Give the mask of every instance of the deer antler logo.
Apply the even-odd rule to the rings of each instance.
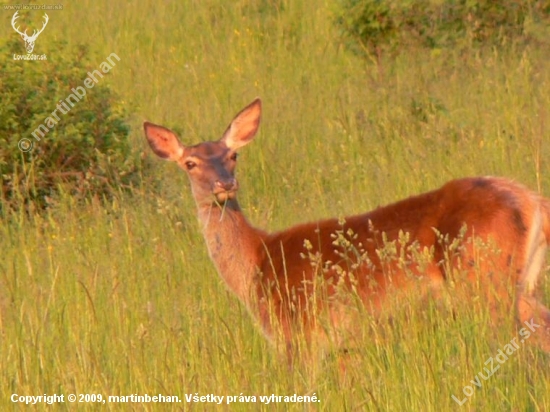
[[[28,36],[26,32],[21,32],[18,27],[15,26],[16,20],[19,16],[17,10],[11,19],[12,26],[17,33],[20,34],[25,43],[25,47],[28,54],[32,53],[34,48],[36,39],[46,26],[49,20],[48,16],[45,12],[44,17],[44,22],[42,28],[39,30],[34,30],[32,36]]]

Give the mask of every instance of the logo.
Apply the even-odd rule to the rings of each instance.
[[[49,19],[48,15],[45,12],[44,17],[44,22],[42,27],[39,31],[35,30],[31,36],[27,35],[27,29],[23,32],[19,31],[19,26],[16,27],[16,21],[18,17],[18,11],[16,11],[12,18],[11,24],[14,30],[21,36],[25,43],[25,47],[27,52],[27,54],[31,54],[33,51],[37,37],[42,33],[48,23]]]

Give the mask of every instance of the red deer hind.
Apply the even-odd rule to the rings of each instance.
[[[519,184],[503,178],[481,177],[453,180],[436,190],[415,196],[361,215],[301,224],[276,233],[268,233],[250,225],[237,202],[238,183],[234,175],[238,150],[253,140],[259,127],[262,102],[257,98],[237,115],[219,140],[186,147],[168,128],[145,122],[144,129],[149,145],[160,158],[176,162],[188,175],[210,257],[230,290],[245,304],[268,338],[284,343],[291,353],[295,332],[300,329],[308,342],[336,339],[352,330],[356,320],[343,291],[351,292],[368,311],[379,312],[395,292],[408,287],[415,277],[437,299],[437,289],[457,270],[463,274],[462,284],[477,284],[488,305],[503,300],[522,322],[532,319],[543,327],[541,347],[550,351],[547,329],[550,325],[550,311],[538,302],[534,294],[543,265],[550,232],[550,202]],[[426,262],[405,265],[397,259],[384,259],[381,250],[388,244],[397,245],[397,253],[429,252]],[[490,256],[479,258],[474,237],[492,245]],[[336,333],[327,337],[327,327],[316,318],[323,312]],[[463,239],[461,247],[449,254],[448,244],[455,239]]]

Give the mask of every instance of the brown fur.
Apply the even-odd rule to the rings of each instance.
[[[430,292],[434,297],[446,280],[458,278],[457,282],[476,284],[489,305],[493,308],[498,301],[515,308],[519,321],[533,319],[544,326],[540,341],[543,348],[550,351],[550,312],[534,297],[550,233],[550,202],[519,184],[504,178],[481,177],[453,180],[436,190],[415,196],[361,215],[301,224],[280,232],[269,234],[250,225],[244,217],[236,200],[237,182],[234,177],[235,151],[253,139],[259,125],[262,104],[257,99],[237,115],[219,141],[184,147],[172,131],[146,122],[145,133],[152,148],[160,157],[177,162],[188,173],[209,253],[221,276],[257,320],[268,337],[277,341],[281,336],[286,347],[290,349],[296,330],[303,331],[309,342],[320,339],[339,340],[341,330],[350,329],[355,321],[345,292],[359,299],[365,307],[375,312],[383,310],[389,297],[397,291],[409,288],[420,282],[422,293]],[[380,251],[392,245],[400,259],[382,258]],[[322,311],[335,333],[320,327],[318,320]],[[474,238],[491,246],[483,259]],[[419,252],[429,256],[428,261],[420,262],[415,259]],[[463,239],[454,250],[449,246],[457,238]]]

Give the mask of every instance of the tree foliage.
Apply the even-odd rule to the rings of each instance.
[[[350,0],[343,0],[337,19],[338,25],[343,31],[350,47],[356,51],[369,54],[378,54],[385,51],[398,51],[401,46],[412,44],[430,48],[477,48],[485,45],[496,46],[519,42],[546,42],[549,34],[550,12],[550,0],[525,1],[517,0]]]
[[[82,86],[89,72],[99,69],[100,60],[92,62],[88,50],[81,46],[70,50],[63,42],[52,45],[40,44],[41,48],[46,49],[47,60],[33,61],[15,60],[13,55],[23,53],[21,42],[16,39],[0,44],[0,174],[2,178],[2,196],[4,203],[16,207],[24,205],[42,208],[61,191],[80,198],[109,195],[115,187],[124,187],[130,185],[137,175],[135,162],[128,139],[130,129],[126,121],[127,115],[123,104],[109,88],[104,78],[108,73],[89,89]],[[77,101],[72,100],[73,106],[63,114],[59,109],[56,113],[59,119],[43,134],[32,133],[41,125],[47,125],[48,118],[55,119],[51,113],[79,87],[87,94]]]

